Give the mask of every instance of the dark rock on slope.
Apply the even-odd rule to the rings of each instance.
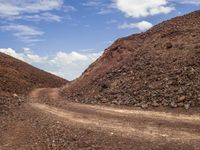
[[[80,78],[72,82],[64,88],[62,94],[69,100],[86,103],[103,103],[139,106],[145,108],[152,106],[156,107],[158,106],[183,107],[187,109],[192,106],[200,106],[200,10],[192,13],[166,21],[156,26],[144,33],[136,34],[117,40],[112,46],[105,50],[104,54],[85,71]]]

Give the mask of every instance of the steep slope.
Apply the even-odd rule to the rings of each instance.
[[[5,54],[1,53],[0,54],[0,91],[3,92],[13,93],[20,94],[24,94],[30,91],[31,89],[41,87],[58,87],[63,85],[67,83],[67,81],[56,76],[38,69],[32,66]]]
[[[56,76],[43,71],[23,62],[12,57],[2,53],[0,53],[0,113],[18,105],[23,101],[19,96],[24,95],[25,95],[33,89],[35,88],[44,87],[59,87],[69,82]]]
[[[200,10],[192,13],[166,21],[156,26],[144,33],[136,34],[117,40],[112,46],[105,50],[104,54],[85,71],[81,77],[74,81],[64,88],[62,93],[67,99],[86,103],[107,103],[129,105],[148,107],[149,105],[156,106],[165,105],[163,106],[180,107],[185,106],[187,109],[191,106],[200,106],[200,26]]]

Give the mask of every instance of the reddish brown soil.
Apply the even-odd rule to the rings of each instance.
[[[82,76],[68,85],[63,90],[63,95],[67,100],[85,103],[102,103],[122,105],[128,105],[137,106],[145,108],[150,107],[165,106],[174,107],[172,108],[183,107],[188,108],[200,106],[200,24],[200,10],[187,15],[175,18],[157,25],[148,31],[144,33],[137,34],[117,40],[112,46],[105,50],[104,54],[85,71]]]

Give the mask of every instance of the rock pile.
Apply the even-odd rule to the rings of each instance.
[[[63,89],[63,94],[66,99],[86,103],[105,103],[121,105],[127,105],[138,106],[143,108],[163,106],[174,107],[172,108],[183,107],[188,110],[191,107],[200,106],[200,11],[197,11],[190,14],[180,17],[175,18],[157,25],[145,33],[141,33],[117,40],[112,46],[105,50],[104,54],[84,72],[82,76]]]

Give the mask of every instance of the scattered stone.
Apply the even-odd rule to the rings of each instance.
[[[171,102],[170,105],[172,108],[177,108],[177,104],[175,102]]]
[[[167,44],[166,42],[166,47],[167,49],[171,49],[173,47],[172,43],[168,42]]]
[[[15,92],[13,95],[14,98],[18,98],[18,96]]]
[[[183,104],[185,103],[181,102],[177,104],[179,108],[180,107],[183,107],[185,105]]]
[[[155,101],[153,101],[152,106],[155,107],[161,106]]]
[[[182,96],[178,98],[178,102],[184,102],[186,100],[186,96]]]
[[[190,104],[184,104],[184,107],[187,111],[190,107]]]
[[[142,103],[141,108],[146,109],[148,108],[148,104],[143,104]]]

